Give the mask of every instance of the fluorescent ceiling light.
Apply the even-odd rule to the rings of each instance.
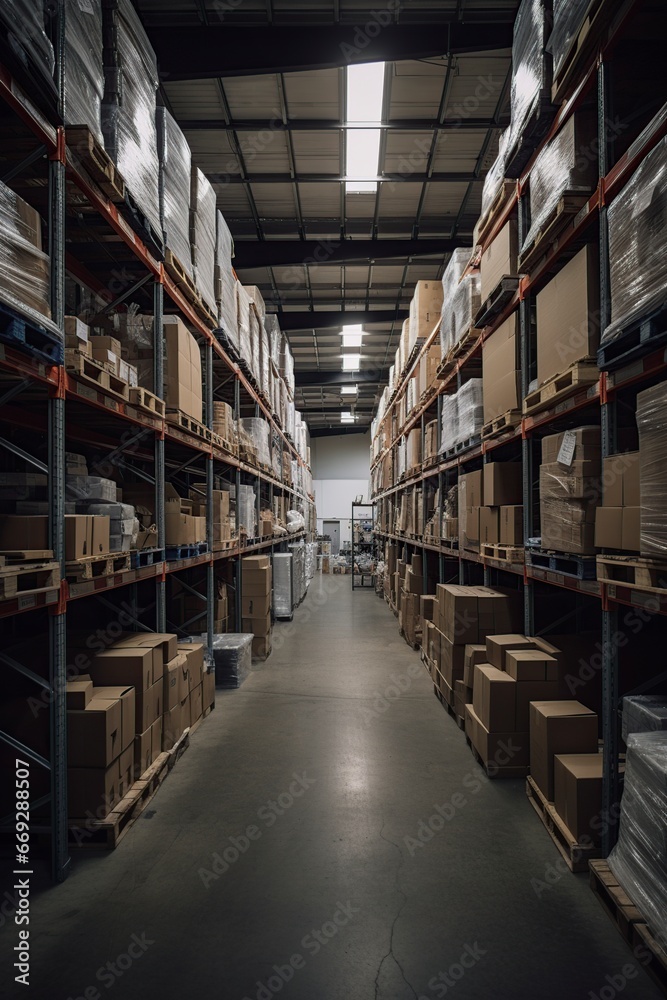
[[[341,394],[346,395],[357,395],[358,389],[356,385],[352,386],[341,386]]]
[[[359,371],[361,355],[360,353],[342,355],[342,371]]]
[[[342,348],[361,348],[362,344],[362,333],[356,334],[344,334],[342,338]]]
[[[341,414],[341,423],[350,423],[354,422],[356,418],[354,414],[348,411],[348,412],[343,411]]]
[[[363,326],[359,324],[348,325],[343,326],[341,333],[342,336],[354,334],[363,334]]]
[[[381,123],[384,85],[384,63],[372,63],[347,67],[347,123],[361,122],[372,124]],[[380,129],[349,129],[346,133],[346,177],[362,177],[377,176],[379,168]],[[378,184],[374,181],[350,180],[346,182],[346,193],[376,193]]]

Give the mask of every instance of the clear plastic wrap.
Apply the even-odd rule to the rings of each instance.
[[[295,438],[295,417],[296,413],[295,406],[291,399],[287,398],[285,401],[286,417],[285,427],[284,429],[287,436],[294,440]]]
[[[293,558],[292,569],[292,602],[294,607],[298,606],[305,596],[307,587],[305,569],[305,546],[303,540],[297,543],[293,543],[288,546]]]
[[[572,42],[579,31],[590,6],[590,0],[553,0],[553,27],[546,49],[553,55],[553,67],[554,77],[558,74],[569,51]]]
[[[287,513],[287,528],[290,533],[296,533],[305,530],[305,518],[301,512],[294,510],[289,510]]]
[[[529,176],[529,188],[531,225],[522,248],[523,253],[530,248],[539,232],[566,192],[590,193],[595,185],[597,174],[597,145],[595,141],[595,116],[589,112],[578,112],[571,116],[557,134],[542,150],[536,159]]]
[[[245,530],[248,538],[252,538],[256,537],[257,512],[256,509],[256,496],[255,492],[251,486],[244,485],[240,485],[237,506],[238,522],[240,529]]]
[[[252,670],[252,634],[236,633],[214,634],[212,648],[216,688],[234,689],[240,687]],[[207,643],[207,635],[193,637],[193,641]]]
[[[667,227],[664,222],[667,211],[667,136],[645,158],[608,210],[610,265],[611,322],[601,337],[601,346],[617,339],[628,325],[663,305],[667,299],[666,283],[667,271]]]
[[[273,610],[276,618],[289,618],[292,614],[292,569],[293,557],[291,553],[277,553],[272,556],[273,572]]]
[[[267,313],[265,319],[265,327],[268,333],[270,345],[270,357],[276,371],[280,372],[280,360],[282,337],[283,336],[280,328],[278,316],[274,313]]]
[[[637,397],[636,418],[639,437],[640,467],[640,494],[641,498],[640,521],[640,550],[643,555],[664,555],[667,551],[667,465],[665,461],[667,446],[667,381],[638,393]]]
[[[507,129],[501,133],[499,141],[499,154],[485,176],[482,193],[481,218],[485,218],[494,204],[504,180],[507,148],[509,133]]]
[[[216,195],[210,183],[202,171],[193,165],[191,176],[190,202],[191,214],[190,234],[192,245],[192,255],[195,284],[204,302],[213,313],[217,315],[217,308],[215,290],[215,264],[217,240],[216,225]]]
[[[469,274],[462,278],[463,273],[469,262],[473,253],[473,248],[458,248],[453,251],[442,278],[443,298],[440,332],[441,357],[445,358],[449,351],[454,347],[473,325],[474,317],[481,304],[479,274]]]
[[[602,495],[600,476],[577,475],[576,470],[569,470],[556,463],[547,463],[540,466],[539,482],[541,525],[541,548],[576,554],[593,554],[595,550],[595,526],[596,508]]]
[[[663,943],[667,936],[667,827],[664,820],[667,815],[667,732],[631,734],[628,739],[624,787],[622,799],[618,842],[609,856],[609,866],[619,883],[642,914],[654,935]]]
[[[231,233],[221,212],[217,210],[216,217],[215,287],[218,320],[227,337],[237,352],[239,351],[239,338],[237,308],[236,279],[233,272],[232,259],[234,255],[234,245]]]
[[[293,398],[294,392],[294,362],[287,338],[284,333],[281,345],[280,364],[280,372],[284,380],[290,394]]]
[[[308,542],[305,547],[305,566],[306,584],[309,585],[313,578],[314,578],[317,566],[317,542]]]
[[[105,89],[102,110],[102,130],[107,151],[117,165],[132,197],[157,234],[161,233],[159,210],[159,166],[155,118],[156,96],[159,80],[155,54],[131,0],[108,0],[103,7],[105,36],[113,38],[113,45],[105,49]]]
[[[259,462],[267,466],[271,466],[271,428],[269,423],[264,418],[256,417],[242,418],[241,423],[243,430],[251,440],[258,456]]]
[[[457,400],[458,434],[457,443],[462,443],[481,432],[483,424],[483,382],[481,378],[471,379],[462,386],[456,394]]]
[[[101,120],[101,107],[104,94],[104,85],[102,26],[103,20],[101,0],[84,0],[86,1],[67,4],[65,23],[64,103],[64,117],[66,125],[87,125],[100,143],[103,143]]]
[[[636,733],[667,731],[667,697],[659,695],[640,695],[623,697],[622,728],[622,739],[627,743],[629,735]]]
[[[31,0],[0,0],[0,24],[3,28],[12,51],[23,64],[28,65],[30,61],[37,61],[44,76],[50,79],[54,76],[55,58],[52,44],[45,31],[44,16],[44,4]]]
[[[260,350],[259,383],[261,391],[269,398],[270,365],[270,345],[269,336],[263,324],[260,329]]]
[[[0,298],[11,306],[27,312],[40,322],[50,317],[50,262],[48,256],[41,251],[41,224],[38,214],[7,186],[0,182]]]
[[[515,153],[528,120],[538,105],[543,93],[551,85],[550,58],[545,53],[550,21],[551,0],[523,0],[515,18],[512,52],[512,73],[510,99],[510,124],[507,131],[507,153],[508,159]]]
[[[66,475],[66,491],[68,500],[85,501],[108,502],[115,503],[117,498],[117,485],[114,481],[95,476]]]
[[[160,218],[166,246],[172,252],[187,275],[194,279],[190,241],[190,187],[187,181],[192,172],[191,151],[183,133],[175,120],[166,108],[159,106],[156,110],[156,122],[160,168],[159,187]]]
[[[238,346],[240,358],[250,367],[252,359],[252,353],[250,327],[250,300],[245,288],[237,281],[235,287],[236,292],[238,335]]]
[[[249,310],[250,350],[250,357],[248,361],[252,373],[258,384],[260,379],[261,351],[261,336],[262,322],[259,313],[255,304],[251,300]]]

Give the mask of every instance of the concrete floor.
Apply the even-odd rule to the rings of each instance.
[[[127,1000],[196,997],[206,1000],[269,1000],[278,994],[293,1000],[405,1000],[452,996],[459,1000],[611,997],[621,993],[636,1000],[660,997],[590,891],[586,879],[563,870],[554,846],[526,800],[522,781],[488,781],[475,763],[461,733],[436,700],[418,655],[407,648],[386,605],[371,592],[351,592],[349,576],[317,579],[292,624],[278,624],[271,661],[254,672],[239,691],[225,693],[150,806],[115,852],[103,855],[75,854],[70,880],[36,898],[31,918],[32,985],[15,994],[52,1000],[114,996]],[[7,921],[0,932],[5,963],[17,930]],[[431,822],[436,832],[422,845],[416,837]],[[14,974],[3,965],[2,993]]]

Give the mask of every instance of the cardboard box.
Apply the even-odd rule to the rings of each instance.
[[[168,663],[177,655],[179,646],[177,634],[171,633],[164,633],[142,632],[140,633],[127,633],[115,643],[115,648],[150,648],[156,651],[153,662],[152,682],[159,680],[163,672],[161,664]]]
[[[523,506],[510,505],[510,506],[500,506],[499,525],[499,538],[500,544],[511,546],[523,546],[524,542],[523,519]]]
[[[70,818],[84,820],[92,815],[98,819],[104,819],[128,792],[132,785],[134,774],[134,750],[131,746],[105,768],[88,768],[68,767],[68,811]]]
[[[416,283],[413,297],[410,303],[407,352],[408,356],[418,339],[427,338],[433,331],[440,318],[443,300],[443,287],[440,281],[422,281]]]
[[[241,613],[243,617],[264,617],[270,613],[271,607],[271,592],[270,590],[265,593],[257,595],[243,595],[241,601]]]
[[[462,509],[480,507],[485,503],[484,490],[484,479],[483,472],[480,470],[460,476],[459,481],[459,511]]]
[[[595,844],[599,843],[600,831],[592,827],[592,821],[601,814],[602,800],[603,756],[597,753],[556,755],[554,759],[554,804],[557,812],[577,842],[591,841]]]
[[[162,748],[163,716],[160,716],[153,724],[151,727],[151,750],[152,762],[155,761],[161,752]]]
[[[505,671],[518,682],[539,682],[544,681],[557,682],[559,678],[558,660],[534,645],[534,640],[528,640],[532,646],[516,649],[505,649]]]
[[[191,691],[200,684],[204,670],[204,652],[205,648],[203,643],[179,643],[178,650],[185,655],[187,663],[188,681],[188,690]]]
[[[119,701],[121,709],[121,743],[120,747],[121,753],[133,744],[135,732],[135,709],[136,701],[135,690],[133,686],[120,685],[116,686],[101,686],[94,689],[94,701]]]
[[[558,462],[560,453],[568,434],[568,440],[573,437],[574,445],[572,456],[572,462],[588,460],[597,462],[601,472],[601,434],[599,425],[585,425],[575,429],[546,436],[542,441],[542,464],[546,465]],[[562,470],[568,470],[572,465],[562,465]]]
[[[487,463],[484,467],[484,483],[483,488],[485,504],[489,506],[514,505],[522,503],[522,463],[505,462]]]
[[[202,685],[198,684],[192,691],[190,697],[190,726],[192,726],[202,717],[203,709],[203,692]]]
[[[485,507],[479,508],[479,538],[480,544],[494,544],[499,542],[499,507]]]
[[[542,384],[553,376],[564,372],[574,363],[588,357],[595,357],[599,343],[599,266],[597,248],[594,244],[588,244],[559,271],[536,297],[537,321],[537,352],[538,382]]]
[[[548,801],[554,801],[554,756],[562,754],[580,753],[589,754],[597,753],[598,729],[598,716],[576,700],[560,701],[532,702],[530,708],[530,762],[531,776]]]
[[[595,547],[600,548],[618,549],[622,548],[623,507],[602,506],[596,509],[595,532]]]
[[[473,705],[475,713],[487,732],[513,732],[516,728],[516,682],[506,673],[491,665],[481,663],[474,668]]]
[[[503,671],[507,671],[507,651],[525,649],[530,650],[537,648],[533,640],[517,633],[501,635],[491,635],[486,638],[486,661],[492,665]]]
[[[251,633],[255,636],[268,636],[271,631],[271,619],[269,615],[264,617],[242,618],[242,633]]]
[[[465,515],[464,526],[462,530],[462,544],[464,548],[478,552],[481,532],[480,528],[481,510],[484,508],[474,507],[465,509]],[[459,525],[461,531],[461,519],[459,519]]]
[[[469,697],[472,697],[471,689],[466,686],[463,681],[460,680],[455,682],[454,693],[454,709],[456,714],[459,719],[465,719],[465,708],[466,704],[470,704]]]
[[[208,672],[205,671],[203,675],[202,690],[203,688],[203,698],[202,705],[204,713],[207,709],[215,707],[215,675],[214,671]]]
[[[72,561],[82,559],[92,555],[92,516],[74,514],[65,516],[65,560]]]
[[[264,566],[252,561],[253,557],[249,557],[242,560],[242,581],[241,588],[243,597],[262,596],[271,592],[272,577],[270,564]]]
[[[81,675],[75,680],[69,680],[66,684],[66,706],[68,710],[85,710],[92,699],[94,690],[92,680],[89,675]]]
[[[423,589],[423,578],[421,573],[417,574],[412,568],[408,568],[406,576],[405,589],[411,594],[419,596],[422,595]]]
[[[623,508],[622,515],[621,549],[624,551],[639,552],[641,539],[641,508],[638,506],[628,506]]]
[[[135,689],[135,733],[142,733],[154,722],[154,694],[151,690],[152,686],[154,652],[152,648],[138,648],[113,648],[95,655],[90,667],[90,674],[97,685],[133,685]],[[162,693],[162,679],[157,682]]]
[[[90,517],[91,525],[91,546],[90,551],[91,555],[97,555],[108,554],[110,551],[110,517],[101,515],[96,515]]]
[[[482,303],[492,294],[503,277],[518,276],[518,230],[516,218],[510,218],[482,254],[480,265],[480,291]]]
[[[476,665],[487,662],[486,651],[486,644],[468,644],[465,646],[464,661],[464,669],[463,682],[468,688],[473,689],[474,668]]]
[[[264,659],[270,655],[271,651],[271,637],[270,634],[267,636],[255,636],[252,641],[252,656]]]
[[[497,773],[505,767],[515,768],[520,767],[529,767],[529,736],[528,732],[520,733],[511,732],[503,733],[491,733],[487,730],[476,714],[473,705],[467,704],[465,708],[465,732],[482,760],[485,767],[492,773]]]
[[[183,667],[188,665],[184,654],[180,654],[165,665],[163,677],[163,714],[170,712],[175,706],[181,702],[181,678],[183,671]]]
[[[420,617],[423,622],[435,622],[438,611],[437,597],[434,595],[422,595],[420,598]]]
[[[197,342],[181,320],[175,316],[165,316],[163,325],[165,341],[164,393],[167,408],[179,410],[198,421],[202,422],[202,380],[201,357]]]
[[[47,516],[19,516],[9,515],[0,517],[0,548],[7,551],[30,550],[43,550],[49,548],[49,529]]]
[[[121,752],[121,737],[122,716],[120,699],[108,700],[93,697],[84,710],[69,710],[67,714],[68,760],[68,767],[99,768],[107,768]]]
[[[144,772],[149,768],[153,760],[152,753],[152,727],[150,727],[143,733],[134,737],[134,776],[135,780],[139,779]]]
[[[485,423],[489,422],[511,410],[522,410],[519,320],[517,310],[483,343],[482,354],[483,401]]]
[[[184,732],[182,704],[177,705],[163,716],[162,745],[162,750],[165,751],[172,749]],[[189,701],[188,703],[188,714],[189,712]],[[188,726],[189,724],[189,714],[188,716]]]
[[[449,687],[453,690],[456,680],[463,680],[465,652],[465,645],[453,644],[444,634],[441,639],[440,656],[440,670]]]

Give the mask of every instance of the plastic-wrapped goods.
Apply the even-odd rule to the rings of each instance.
[[[239,356],[249,367],[252,360],[252,354],[250,326],[250,300],[245,288],[237,281],[235,287],[236,293],[238,333]]]
[[[294,403],[288,398],[286,401],[286,423],[284,428],[286,435],[294,441],[295,439],[295,424],[296,412]]]
[[[627,743],[629,735],[636,733],[663,731],[667,731],[667,697],[658,695],[640,695],[623,697],[622,728],[622,739]]]
[[[307,588],[305,570],[305,546],[302,540],[301,542],[290,544],[288,547],[293,557],[292,570],[292,602],[294,607],[298,606],[305,596]]]
[[[292,398],[294,394],[294,363],[288,340],[284,334],[281,346],[280,365],[280,372],[283,378]]]
[[[462,278],[463,273],[469,262],[474,248],[458,248],[453,251],[442,278],[443,294],[442,316],[440,330],[441,358],[446,357],[447,353],[455,346],[473,325],[475,315],[481,304],[479,274],[469,274]]]
[[[568,470],[555,461],[540,465],[539,483],[542,548],[577,554],[591,554],[595,552],[594,535],[597,502],[601,496],[601,481],[599,475],[582,475],[588,463],[573,462],[573,467]],[[583,469],[573,468],[579,464]]]
[[[190,147],[178,124],[166,108],[159,106],[156,110],[156,122],[160,168],[159,189],[160,220],[166,247],[174,254],[184,272],[193,280],[192,255],[190,241],[190,187],[185,180],[190,177],[192,168]]]
[[[273,610],[276,618],[292,618],[292,570],[293,556],[289,553],[277,553],[272,556],[273,574]]]
[[[55,100],[56,90],[53,80],[55,64],[55,58],[52,44],[45,31],[44,12],[44,5],[34,0],[0,0],[0,24],[9,45],[16,58],[29,70],[34,64],[38,67]]]
[[[240,687],[252,671],[252,634],[236,633],[214,634],[212,648],[215,676],[215,688],[234,689]],[[207,635],[202,635],[197,637],[193,637],[193,641],[207,643]]]
[[[639,437],[640,490],[641,501],[640,514],[640,550],[643,555],[657,555],[664,556],[667,551],[667,467],[665,461],[665,454],[667,447],[667,383],[663,382],[637,394],[636,418]]]
[[[529,176],[529,189],[531,225],[522,248],[523,253],[530,248],[539,232],[566,192],[590,193],[595,185],[597,176],[596,116],[591,112],[578,112],[571,116],[557,134],[542,150],[536,159]]]
[[[259,369],[260,373],[259,378],[259,383],[261,391],[268,397],[269,393],[270,367],[270,345],[269,336],[263,324],[260,329],[260,344],[259,361],[260,359]]]
[[[215,261],[217,241],[216,224],[216,195],[210,183],[202,171],[193,165],[191,176],[190,205],[191,210],[190,233],[195,284],[204,302],[213,313],[217,315],[215,288]]]
[[[236,279],[233,272],[232,259],[234,255],[234,247],[233,238],[221,212],[217,210],[216,215],[215,287],[218,320],[227,338],[237,353],[239,352],[239,337],[237,308]]]
[[[246,532],[248,538],[252,538],[256,537],[257,512],[256,509],[256,496],[255,492],[251,486],[244,485],[240,485],[237,505],[238,523],[240,528]]]
[[[522,136],[529,119],[551,87],[551,59],[545,54],[550,22],[551,0],[523,0],[515,18],[512,52],[512,72],[510,102],[510,122],[507,140],[507,163],[509,164],[520,147]],[[519,169],[524,167],[521,161]]]
[[[267,466],[271,466],[271,444],[270,440],[271,428],[270,424],[264,418],[258,417],[242,418],[241,423],[243,429],[250,438],[258,455],[259,462]]]
[[[66,486],[67,498],[71,500],[82,501],[92,500],[97,502],[101,501],[115,503],[117,498],[117,485],[114,481],[95,476],[75,475],[66,475]]]
[[[314,578],[317,566],[317,542],[308,542],[305,547],[306,551],[305,560],[305,566],[306,584],[309,585],[313,578]]]
[[[509,133],[507,129],[501,133],[499,141],[499,154],[485,176],[482,193],[481,218],[485,217],[493,206],[504,180],[507,148]]]
[[[483,415],[483,379],[474,378],[465,383],[457,393],[458,435],[458,443],[463,442],[481,432],[484,420]]]
[[[280,329],[279,320],[275,313],[267,313],[265,319],[265,327],[269,336],[270,348],[270,358],[277,372],[280,372],[280,357],[281,351],[282,333]]]
[[[601,346],[617,339],[628,325],[643,317],[664,303],[667,272],[667,226],[665,222],[667,211],[667,136],[645,158],[608,210],[610,265],[611,322],[601,337]]]
[[[81,514],[108,516],[110,520],[110,551],[128,551],[136,546],[140,525],[139,521],[135,515],[135,507],[129,504],[121,503],[101,503],[97,501],[93,503],[78,504]]]
[[[303,514],[295,510],[287,511],[288,531],[294,533],[305,530],[305,520]]]
[[[157,133],[155,120],[156,96],[159,80],[155,55],[139,18],[130,0],[105,0],[103,11],[105,37],[114,43],[105,48],[105,89],[102,110],[102,130],[107,151],[117,166],[132,197],[157,234],[161,233],[159,210],[159,163],[157,149]]]
[[[440,453],[445,453],[455,446],[459,440],[458,423],[458,404],[457,393],[442,396],[442,403],[441,420],[442,418]]]
[[[261,348],[261,336],[262,322],[258,311],[254,303],[251,300],[249,310],[250,338],[250,355],[248,362],[252,373],[256,381],[260,382]]]
[[[553,56],[553,74],[557,76],[569,51],[573,40],[580,30],[590,6],[590,0],[553,0],[553,28],[548,42],[547,49]]]
[[[50,258],[42,252],[41,221],[38,213],[0,181],[0,298],[11,306],[29,314],[39,323],[50,317]]]
[[[64,116],[66,125],[87,125],[100,143],[103,143],[101,120],[101,107],[104,94],[103,46],[102,25],[102,0],[85,0],[81,2],[67,4],[65,24],[64,101]]]
[[[667,814],[667,733],[661,732],[630,734],[628,742],[618,841],[608,859],[611,871],[645,919],[654,935],[663,942],[667,934],[667,829],[665,821]]]

